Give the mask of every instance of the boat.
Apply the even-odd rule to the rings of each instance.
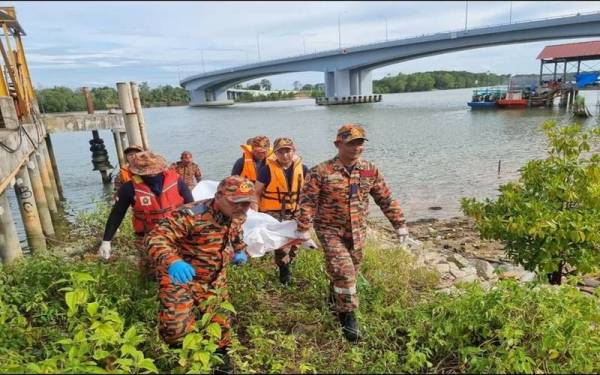
[[[497,100],[496,103],[500,108],[523,108],[528,106],[529,99],[523,97],[523,90],[511,90],[506,93],[503,97]]]
[[[500,88],[485,88],[483,89],[477,89],[473,91],[471,103],[470,101],[466,104],[473,109],[492,109],[497,108],[497,101],[507,90]]]
[[[576,117],[581,117],[583,118],[592,117],[592,115],[585,105],[585,99],[582,95],[578,93],[575,97],[575,99],[572,108],[572,115]]]

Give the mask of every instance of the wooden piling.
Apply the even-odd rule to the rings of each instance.
[[[133,102],[130,85],[124,82],[117,82],[117,91],[127,133],[129,145],[141,145],[143,144],[138,121]]]
[[[7,264],[12,262],[23,255],[16,228],[15,222],[13,219],[12,214],[6,192],[2,192],[0,195],[0,231],[4,237],[0,247],[0,256],[4,264]]]
[[[46,246],[45,237],[42,229],[42,225],[40,219],[32,189],[31,182],[25,165],[24,164],[18,172],[15,186],[15,190],[29,246],[32,252],[46,251]]]
[[[40,174],[49,209],[51,216],[58,214],[58,209],[56,201],[53,193],[52,186],[49,175],[44,155],[43,150],[39,149],[35,154],[35,158],[40,171]],[[42,144],[41,147],[45,147]]]
[[[142,147],[146,150],[150,149],[149,142],[146,130],[145,124],[138,86],[136,82],[130,82],[132,96],[134,107],[136,113],[140,132],[142,141]]]
[[[119,134],[119,131],[113,129],[112,132],[118,160],[120,166],[122,166],[125,164],[124,157],[123,147],[121,138]]]
[[[30,179],[37,209],[42,227],[45,236],[54,236],[55,233],[44,188],[41,177],[40,171],[35,160],[35,156],[32,155],[26,164]]]
[[[119,130],[119,136],[121,140],[121,144],[123,148],[123,150],[127,148],[129,145],[128,141],[127,134],[126,132],[120,132]],[[125,157],[123,154],[123,158],[125,161],[126,163]]]
[[[43,150],[47,168],[50,179],[52,186],[53,192],[56,202],[65,200],[61,181],[59,175],[56,161],[51,140],[50,134],[47,134],[46,139],[46,143],[45,148],[43,145],[39,148]]]

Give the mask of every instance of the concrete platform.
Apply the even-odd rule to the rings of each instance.
[[[221,101],[217,101],[198,103],[190,103],[190,106],[195,107],[217,107],[233,105],[235,101],[231,100],[225,100]]]
[[[372,95],[355,95],[343,97],[319,97],[315,98],[315,103],[318,105],[331,105],[352,104],[367,103],[382,102],[382,94],[374,94]]]

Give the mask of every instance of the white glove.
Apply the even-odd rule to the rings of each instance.
[[[311,240],[311,237],[309,231],[305,231],[301,232],[299,231],[297,231],[295,232],[296,238],[301,239],[305,241]]]
[[[108,260],[111,254],[111,241],[102,241],[102,243],[99,249],[98,254],[98,255],[107,260]]]
[[[305,247],[312,249],[317,249],[318,247],[315,242],[311,239],[309,239],[304,242],[301,244]]]
[[[399,241],[401,245],[403,245],[407,243],[408,238],[409,234],[408,230],[406,226],[404,226],[397,229],[397,233],[399,237]]]

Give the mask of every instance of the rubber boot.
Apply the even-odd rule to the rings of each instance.
[[[281,266],[279,268],[279,279],[282,284],[286,285],[290,285],[291,283],[291,275],[290,266],[291,265],[288,264]]]
[[[342,331],[347,340],[354,343],[359,340],[359,330],[358,325],[355,314],[352,310],[352,312],[340,312],[339,315],[340,322],[342,326]]]
[[[223,364],[220,364],[214,367],[213,372],[215,374],[231,374],[233,373],[233,369],[230,358],[227,351],[227,348],[220,348],[215,351],[215,354],[219,354],[223,360]]]

